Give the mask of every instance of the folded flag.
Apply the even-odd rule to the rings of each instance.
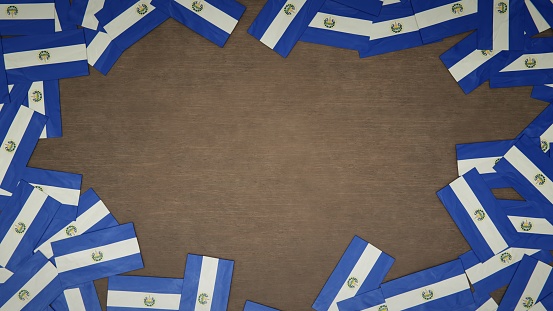
[[[102,311],[95,287],[93,282],[86,282],[75,287],[64,290],[62,294],[55,299],[51,304],[55,311]]]
[[[279,54],[283,57],[287,57],[294,46],[322,6],[325,0],[268,0],[248,30],[248,33]]]
[[[142,310],[146,309],[151,310],[179,310],[181,295],[183,284],[183,279],[130,276],[111,276],[108,281],[107,311]]]
[[[22,180],[8,202],[7,205],[0,218],[0,266],[13,271],[32,256],[34,248],[38,242],[56,213],[60,206],[60,203]]]
[[[393,280],[382,284],[381,288],[385,298],[388,310],[408,310],[412,311],[421,310],[455,310],[468,307],[474,304],[474,300],[460,260],[456,260],[438,266]]]
[[[83,31],[79,30],[64,31],[56,33],[43,35],[15,37],[2,40],[4,56],[4,64],[8,83],[12,84],[21,82],[51,80],[88,75],[88,69],[86,48]]]
[[[249,301],[246,301],[243,311],[278,311],[280,310],[276,309],[259,304],[248,300]]]
[[[338,310],[337,302],[353,297],[358,293],[363,293],[378,288],[394,262],[394,258],[385,253],[357,236],[354,237],[312,306],[312,308],[318,311],[327,310]]]
[[[551,272],[552,267],[547,264],[529,256],[524,256],[519,265],[504,296],[499,305],[498,311],[517,311],[530,309],[535,304],[541,300],[550,293],[553,292],[553,278]]]
[[[548,152],[550,148],[550,142],[553,141],[553,105],[548,105],[522,132],[517,135],[516,139],[519,139],[524,136],[535,138],[534,137],[540,138],[540,145],[543,152]]]
[[[62,293],[63,289],[60,282],[56,267],[43,256],[40,254],[34,254],[27,262],[14,272],[13,276],[2,285],[0,287],[0,311],[13,311],[17,310],[30,311],[41,310],[46,309],[50,302]]]
[[[518,233],[519,233],[520,239],[514,243],[514,246],[549,250],[553,248],[553,225],[551,222],[553,219],[553,206],[546,204],[526,201],[522,203],[514,206],[506,207],[505,210],[511,223]]]
[[[532,90],[531,97],[535,99],[544,101],[549,103],[553,102],[553,84],[545,84],[547,85],[538,86],[534,86]]]
[[[485,182],[476,169],[473,169],[468,172],[454,181],[444,188],[437,192],[438,196],[478,258],[482,261],[487,260],[507,248],[518,239],[516,232],[512,226],[504,211],[499,207],[495,197]]]
[[[246,7],[234,0],[152,0],[152,5],[207,39],[219,46],[223,47],[233,31],[244,12]]]
[[[547,251],[537,249],[517,248],[513,247],[505,250],[484,262],[480,262],[472,250],[458,257],[462,262],[466,275],[477,293],[484,293],[488,294],[508,284],[511,280],[517,268],[519,263],[525,255],[531,256],[545,262],[553,262],[553,256]]]
[[[207,310],[226,310],[227,308],[233,270],[234,265],[234,261],[196,255],[188,254],[186,264],[180,306],[180,311]]]
[[[110,36],[106,33],[101,31],[86,29],[84,29],[85,37],[87,48],[88,63],[104,75],[108,73],[118,59],[122,55],[123,51],[120,47],[114,44]]]
[[[363,293],[337,303],[338,309],[341,311],[384,311],[388,308],[385,301],[384,296],[380,288],[374,290]]]
[[[465,94],[468,94],[485,82],[490,79],[492,73],[498,71],[504,67],[507,61],[508,53],[499,51],[487,50],[479,50],[477,47],[478,35],[478,31],[471,34],[458,43],[440,56],[440,58],[455,80],[459,85]]]
[[[13,274],[14,273],[5,268],[0,268],[0,285],[6,282]]]
[[[366,13],[331,0],[327,0],[311,21],[307,28],[300,38],[300,41],[326,45],[342,48],[358,50],[366,45],[369,39],[373,16]]]
[[[55,18],[55,5],[53,0],[1,0],[0,5],[0,35],[4,36],[19,35],[28,35],[52,33],[55,31],[54,16]]]
[[[82,174],[77,174],[65,172],[26,167],[21,174],[20,178],[26,181],[33,186],[44,192],[62,204],[74,206],[78,206],[82,179]]]
[[[479,22],[478,29],[478,43],[477,48],[480,50],[492,50],[496,51],[507,50],[522,50],[524,47],[525,34],[524,33],[524,28],[525,7],[524,0],[499,0],[495,1],[478,1],[478,18]]]
[[[137,239],[132,222],[122,225],[85,234],[68,239],[57,241],[52,243],[52,247],[54,255],[54,261],[60,275],[61,282],[64,287],[68,287],[94,280],[143,268],[143,264]]]
[[[73,0],[70,9],[68,13],[68,19],[72,22],[85,28],[93,30],[97,30],[98,26],[98,20],[95,15],[97,13],[103,8],[105,0]]]
[[[551,28],[548,22],[542,14],[530,0],[525,0],[526,9],[525,22],[525,28],[526,36],[530,37],[542,32],[550,28]],[[553,4],[548,0],[533,0],[540,6],[545,5],[546,10],[544,10],[544,13],[547,13],[547,17],[552,21],[551,15],[553,15],[553,13],[550,14],[549,11],[553,8]]]
[[[478,25],[478,0],[462,0],[458,1],[450,0],[435,0],[431,1],[415,0],[410,1],[415,14],[416,21],[420,29],[421,38],[424,43],[430,43],[435,42],[444,38],[472,30],[476,29]]]
[[[360,11],[363,12],[376,16],[378,16],[380,13],[383,5],[382,1],[378,0],[336,0],[336,3],[337,2]]]

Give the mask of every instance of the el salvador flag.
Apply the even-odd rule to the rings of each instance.
[[[69,217],[56,223],[53,222],[48,228],[37,245],[35,252],[40,251],[48,258],[52,258],[53,254],[51,243],[83,234],[117,226],[119,225],[116,220],[95,192],[89,188],[81,197],[77,210],[76,219]]]
[[[460,260],[456,260],[384,283],[381,287],[383,293],[389,310],[424,310],[428,311],[433,310],[439,311],[448,310],[464,310],[474,304],[474,300]]]
[[[381,311],[388,310],[383,294],[380,288],[374,290],[363,293],[337,303],[339,311]]]
[[[22,180],[8,202],[7,205],[0,218],[0,266],[13,271],[32,256],[34,248],[38,242],[56,213],[61,204],[43,192]]]
[[[490,188],[506,188],[510,187],[510,184],[494,171],[493,166],[497,163],[516,141],[514,140],[504,140],[500,141],[483,142],[464,144],[457,144],[456,147],[458,175],[461,176],[475,167]]]
[[[459,85],[465,94],[468,94],[485,82],[490,79],[492,73],[498,71],[505,66],[508,56],[507,52],[491,50],[481,50],[477,48],[478,35],[478,31],[471,34],[458,43],[440,56],[440,58],[452,76]]]
[[[105,0],[73,0],[68,15],[69,20],[76,24],[89,29],[94,30],[98,30],[98,20],[95,15],[97,13],[103,8]]]
[[[547,19],[553,22],[553,4],[548,0],[534,0],[538,5],[542,11],[538,10],[533,2],[529,0],[525,0],[526,9],[525,12],[525,28],[526,36],[531,37],[548,29],[551,28],[548,22],[544,16],[545,15]]]
[[[535,99],[544,101],[549,103],[553,102],[553,84],[545,84],[547,85],[535,86],[534,86],[532,90],[531,97]]]
[[[0,286],[0,311],[14,311],[16,310],[29,311],[43,310],[58,296],[62,293],[63,289],[61,285],[56,267],[43,256],[40,254],[35,254],[22,267],[15,271],[13,275],[7,282]]]
[[[527,201],[523,204],[519,204],[505,208],[507,215],[513,226],[519,234],[520,240],[514,243],[515,246],[549,250],[553,249],[553,225],[551,222],[553,219],[553,206],[546,204]]]
[[[106,33],[101,31],[86,29],[84,29],[85,37],[87,48],[88,63],[104,75],[108,73],[122,54],[123,50],[113,42],[110,36]]]
[[[0,35],[4,36],[21,35],[29,35],[53,33],[55,30],[55,4],[53,0],[2,0],[0,3]]]
[[[484,262],[480,261],[472,250],[458,257],[462,262],[466,275],[474,288],[476,293],[484,293],[488,294],[508,284],[511,280],[520,262],[525,255],[531,256],[545,262],[553,262],[553,257],[549,251],[539,250],[540,249],[517,248],[513,247],[505,250]]]
[[[93,282],[87,282],[74,287],[65,289],[62,294],[55,299],[51,304],[51,305],[55,311],[102,311],[95,287]]]
[[[23,171],[20,178],[26,181],[33,186],[41,190],[62,204],[76,206],[79,204],[80,191],[82,180],[82,176],[83,175],[65,172],[26,167]]]
[[[60,275],[60,279],[64,287],[68,287],[94,280],[143,268],[143,264],[141,255],[133,224],[128,222],[127,224],[122,225],[85,234],[68,239],[57,241],[52,243],[52,247],[54,255],[54,261]]]
[[[514,242],[518,239],[517,234],[503,210],[499,207],[495,197],[488,186],[475,168],[468,172],[454,181],[444,188],[437,192],[438,196],[465,238],[480,260],[484,261],[490,258],[509,247]]]
[[[268,0],[248,30],[248,33],[279,54],[283,57],[287,57],[294,46],[322,6],[325,0]]]
[[[529,256],[524,256],[519,265],[504,296],[499,305],[498,311],[518,311],[527,310],[546,296],[553,291],[553,278],[551,274],[552,267],[545,263]]]
[[[1,285],[7,281],[13,274],[14,273],[5,268],[0,268],[0,285]]]
[[[54,15],[55,21],[55,32],[73,30],[77,29],[76,23],[71,22],[69,18],[70,2],[69,0],[55,0],[55,17]]]
[[[540,140],[540,145],[543,152],[548,152],[550,148],[550,144],[553,140],[553,105],[549,105],[522,131],[517,136],[517,140],[524,136],[533,137],[538,137]]]
[[[478,25],[478,0],[462,0],[458,1],[450,0],[434,0],[430,1],[420,0],[412,0],[411,2],[415,15],[416,21],[420,29],[421,38],[424,43],[430,43],[435,42],[444,38],[472,30],[476,29]]]
[[[331,0],[327,0],[311,21],[308,27],[302,35],[300,41],[326,45],[342,48],[357,50],[365,46],[369,38],[372,21],[374,17],[366,13]]]
[[[338,310],[337,302],[353,297],[359,293],[363,293],[378,288],[384,278],[394,262],[394,258],[385,253],[356,235],[351,242],[313,304],[312,308],[318,311],[334,310]]]
[[[196,255],[188,254],[187,258],[182,292],[179,310],[183,311],[204,310],[212,310],[214,311],[227,309],[234,263],[234,261]]]
[[[53,80],[57,79],[88,75],[88,69],[86,48],[83,31],[79,30],[64,31],[51,34],[30,36],[26,36],[2,39],[3,49],[4,55],[3,56],[7,79],[9,84],[32,81]]]
[[[222,48],[223,47],[233,31],[244,12],[246,7],[234,0],[152,0],[152,5],[156,7],[163,12]]]
[[[150,277],[130,276],[111,276],[108,281],[108,286],[107,311],[155,310],[179,310],[181,295],[183,284],[183,279]]]
[[[24,97],[22,101],[22,104],[44,115],[48,116],[48,120],[40,138],[57,138],[62,136],[61,110],[60,105],[59,84],[59,80],[50,80],[46,81],[36,81],[28,84],[27,92],[24,93]]]
[[[481,50],[492,50],[496,51],[507,50],[522,50],[524,47],[525,34],[524,36],[524,28],[525,7],[524,0],[497,0],[489,1],[478,1],[478,18],[479,22],[478,29],[478,43],[477,48]]]
[[[246,301],[243,311],[278,311],[280,310],[276,309],[263,305],[247,300],[249,301]]]

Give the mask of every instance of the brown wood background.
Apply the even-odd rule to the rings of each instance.
[[[61,81],[61,92],[64,138],[40,141],[29,165],[84,174],[83,190],[93,187],[121,224],[134,221],[146,268],[129,274],[182,278],[187,252],[236,260],[228,310],[242,310],[246,298],[284,310],[308,310],[351,239],[357,234],[397,259],[386,281],[454,259],[470,248],[434,193],[456,178],[455,144],[514,138],[547,104],[529,98],[531,88],[489,89],[487,83],[466,97],[437,57],[465,36],[461,35],[436,44],[360,60],[356,52],[300,42],[285,60],[245,32],[265,1],[241,0],[248,8],[224,49],[220,48],[171,19],[126,51],[106,78],[91,68],[90,76]],[[107,281],[96,282],[101,302],[105,306]]]

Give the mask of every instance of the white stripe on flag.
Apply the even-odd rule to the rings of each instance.
[[[99,23],[95,15],[98,12],[103,8],[104,4],[104,0],[89,0],[87,5],[81,26],[94,30],[98,29],[98,23]]]
[[[98,60],[102,55],[112,41],[111,37],[107,34],[103,32],[98,32],[94,38],[90,43],[87,48],[88,63],[92,66],[94,66]]]
[[[8,196],[8,197],[12,195],[13,194],[5,190],[0,188],[0,196]]]
[[[30,184],[32,185],[41,187],[44,192],[59,202],[66,205],[71,205],[75,206],[78,205],[80,192],[80,189],[74,189],[58,187],[38,184]]]
[[[0,243],[0,265],[5,267],[32,224],[47,198],[49,196],[34,188],[32,192],[29,196],[11,227]],[[15,230],[15,226],[18,226],[19,224],[23,224],[23,232],[19,233]]]
[[[514,216],[508,216],[512,224],[516,229],[520,233],[540,234],[547,235],[553,235],[553,226],[547,219],[543,218],[537,218]],[[522,228],[522,222],[529,222],[529,227],[526,227],[526,230]]]
[[[523,71],[539,70],[544,69],[549,69],[553,68],[553,51],[548,53],[532,54],[525,54],[521,56],[500,71],[500,72]],[[532,59],[535,61],[535,65],[532,67],[527,66],[527,61]]]
[[[140,253],[137,238],[133,238],[121,241],[110,244],[100,246],[61,256],[54,259],[60,273],[66,272],[72,270],[85,267],[118,259],[135,254]],[[92,260],[92,253],[99,250],[103,254],[103,258],[99,261]]]
[[[25,4],[21,4],[16,3],[12,4],[4,4],[0,5],[0,12],[3,12],[0,15],[0,20],[45,20],[54,19],[55,9],[54,3],[47,3]],[[7,14],[9,6],[15,6],[17,10],[17,15],[9,15]]]
[[[150,4],[150,1],[141,1],[136,4],[123,12],[103,27],[112,39],[116,38],[124,32],[143,18],[151,13],[156,8]],[[148,8],[147,12],[141,15],[142,14],[137,13],[137,6],[141,5],[146,5]]]
[[[494,299],[493,298],[489,298],[484,304],[479,307],[476,311],[496,311],[498,307],[498,306]],[[534,309],[533,311],[535,311]]]
[[[46,112],[44,102],[44,92],[43,81],[36,81],[31,84],[28,93],[28,104],[30,108],[39,113],[46,116]],[[46,125],[41,134],[40,138],[46,138]],[[61,200],[60,203],[64,203]]]
[[[215,26],[229,34],[231,34],[235,27],[238,22],[239,21],[217,8],[206,1],[202,1],[203,9],[199,12],[193,11],[192,6],[194,0],[174,0],[179,4],[190,11],[196,14]]]
[[[198,289],[196,295],[196,299],[195,310],[211,310],[212,301],[218,268],[219,259],[210,257],[203,256],[199,280]],[[207,303],[202,305],[198,301],[197,297],[202,294],[207,294],[208,296]]]
[[[463,177],[459,177],[449,185],[456,195],[465,210],[473,222],[477,229],[483,237],[490,248],[495,254],[507,248],[508,245],[494,224],[489,217],[489,215]],[[479,209],[484,211],[485,217],[481,221],[475,220],[473,213]]]
[[[145,307],[144,302],[147,297],[151,297],[155,299],[155,309],[168,310],[179,310],[181,294],[175,294],[154,293],[144,292],[137,292],[125,291],[109,290],[108,293],[107,306],[110,307],[132,308],[141,309]]]
[[[532,274],[522,294],[519,298],[523,299],[527,297],[532,297],[533,301],[537,301],[538,297],[542,290],[551,272],[552,267],[540,261],[538,261]],[[514,311],[525,311],[529,309],[523,306],[522,303],[518,303]]]
[[[383,304],[381,305],[379,305],[372,307],[361,310],[362,311],[375,311],[388,310],[385,308],[379,309],[385,305]]]
[[[0,268],[0,284],[5,283],[13,274],[12,272],[5,268]]]
[[[477,13],[477,0],[460,0],[462,1],[454,2],[450,3],[424,11],[415,14],[416,20],[419,27],[423,28],[431,26],[451,20],[457,18],[466,16],[472,14]],[[452,10],[452,6],[457,4],[462,5],[463,12],[455,14]]]
[[[541,149],[545,151],[546,153],[549,149],[549,145],[552,141],[553,143],[553,126],[551,126],[547,128],[540,137],[540,141],[545,141],[547,144],[547,148],[545,149]]]
[[[53,255],[53,251],[51,245],[53,242],[69,238],[70,237],[66,231],[68,227],[73,226],[76,228],[76,235],[79,235],[88,230],[109,214],[109,211],[102,201],[99,201],[91,207],[76,219],[76,221],[72,221],[68,226],[62,229],[55,234],[36,249],[35,252],[40,251],[46,258],[50,259]]]
[[[339,291],[330,306],[328,310],[338,311],[337,302],[356,296],[360,286],[364,282],[368,275],[371,271],[382,253],[383,252],[369,243],[359,258],[352,270],[350,274],[347,276],[346,281],[341,287]],[[359,286],[354,288],[350,288],[347,284],[347,282],[351,277],[355,277],[359,282]]]
[[[391,20],[375,23],[372,24],[370,35],[370,40],[374,40],[412,32],[420,30],[419,29],[414,15],[394,20]],[[402,28],[400,32],[396,33],[392,31],[392,25],[395,23],[400,23]]]
[[[386,303],[391,310],[403,310],[417,306],[425,303],[434,301],[462,291],[470,288],[467,280],[465,274],[461,274],[447,279],[400,294],[386,299]],[[422,295],[422,292],[430,288],[433,292],[433,297],[429,300],[425,300]]]
[[[533,184],[538,191],[551,202],[553,203],[553,181],[547,176],[514,145],[504,156],[515,169],[532,184]],[[537,174],[541,174],[546,177],[546,182],[540,186],[535,186],[534,179]]]
[[[539,302],[532,307],[532,311],[549,311],[540,303],[542,302]]]
[[[542,32],[550,28],[550,26],[541,14],[530,0],[525,0],[525,3],[535,25],[539,32]]]
[[[498,54],[490,51],[484,54],[481,50],[475,50],[448,69],[453,77],[458,82],[482,65],[492,58]]]
[[[5,66],[6,70],[37,66],[56,64],[85,60],[87,59],[86,50],[86,46],[83,44],[78,44],[76,45],[64,46],[46,49],[33,50],[10,53],[4,55]],[[39,54],[43,51],[47,51],[51,57],[46,61],[41,61],[39,58]]]
[[[322,29],[332,31],[347,33],[363,36],[370,36],[370,31],[372,24],[372,22],[368,20],[335,15],[320,12],[319,11],[310,23],[308,27]],[[331,28],[325,27],[325,20],[326,18],[334,19],[335,25]]]
[[[55,279],[58,274],[55,267],[48,261],[32,278],[28,281],[1,307],[0,306],[0,311],[7,311],[20,310],[31,301],[49,284]],[[20,290],[25,290],[29,292],[29,299],[23,301],[19,299],[18,294]]]
[[[289,16],[284,12],[285,6],[292,3],[287,2],[279,9],[277,16],[273,20],[261,38],[260,41],[273,50],[276,45],[282,36],[288,28],[289,26],[305,4],[307,0],[296,0],[293,5],[296,9]]]
[[[21,105],[6,135],[5,139],[2,143],[2,148],[0,151],[0,182],[3,180],[16,153],[17,153],[17,149],[13,152],[8,152],[3,148],[8,141],[13,141],[16,145],[16,149],[19,145],[33,116],[33,111]]]
[[[476,168],[480,174],[495,173],[496,171],[492,168],[495,164],[496,160],[500,159],[502,157],[487,157],[483,158],[467,159],[462,160],[458,160],[458,172],[459,176],[461,176],[471,170],[471,169]]]
[[[70,310],[86,310],[86,309],[82,296],[81,292],[79,288],[75,288],[71,289],[68,289],[64,291],[64,295],[66,299],[69,311]]]
[[[466,270],[465,272],[472,284],[474,284],[508,267],[521,261],[524,255],[530,256],[540,251],[535,249],[517,248],[510,248],[494,256],[483,263],[479,263],[472,267]],[[507,253],[511,255],[511,259],[502,261],[501,259],[503,254]]]
[[[492,48],[497,51],[504,50],[509,50],[509,36],[510,20],[509,18],[511,13],[510,12],[511,9],[509,0],[494,0],[493,19],[493,32],[492,36],[493,44]],[[507,5],[507,11],[504,13],[499,13],[499,10],[497,8],[500,3]]]

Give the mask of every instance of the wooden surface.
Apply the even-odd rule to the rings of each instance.
[[[126,51],[106,78],[91,68],[91,76],[60,81],[64,138],[41,141],[29,165],[84,174],[83,190],[93,187],[121,224],[134,221],[146,268],[129,274],[182,278],[187,252],[236,260],[228,310],[242,310],[246,298],[284,310],[308,310],[353,236],[358,235],[397,259],[386,281],[449,261],[470,249],[434,193],[456,178],[455,144],[514,138],[546,105],[529,97],[531,88],[489,89],[487,83],[466,97],[437,57],[465,35],[449,38],[440,43],[360,60],[356,52],[299,42],[285,60],[245,32],[265,2],[249,0],[240,2],[249,7],[223,50],[171,19]],[[96,282],[101,302],[105,306],[107,281]]]

